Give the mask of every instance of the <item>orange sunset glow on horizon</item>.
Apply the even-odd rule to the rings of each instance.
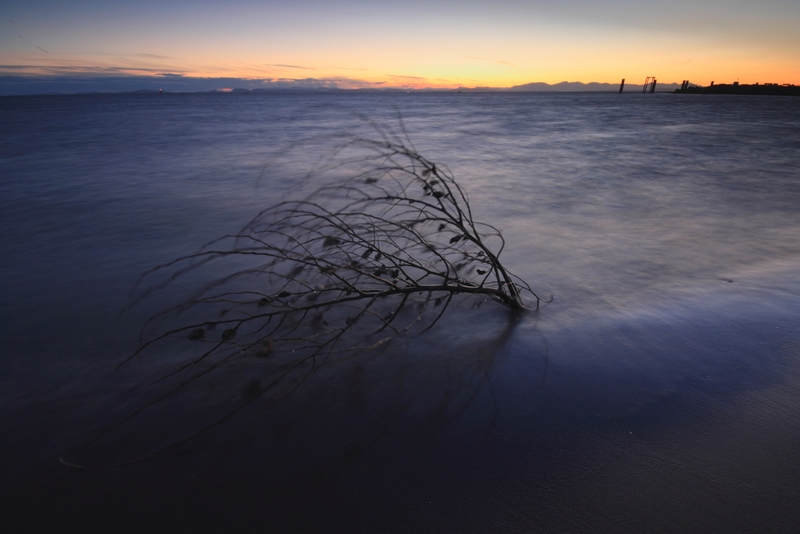
[[[4,8],[0,41],[0,76],[7,95],[12,80],[19,87],[27,81],[83,79],[129,79],[133,90],[139,78],[184,80],[185,90],[192,90],[191,79],[220,79],[220,90],[239,80],[252,88],[272,84],[301,84],[348,89],[389,87],[409,89],[474,87],[505,88],[535,82],[553,84],[565,81],[617,83],[623,78],[636,85],[652,74],[666,84],[687,79],[697,84],[722,83],[800,83],[800,40],[795,29],[800,25],[800,10],[795,3],[773,0],[755,6],[741,1],[725,0],[712,8],[683,0],[669,4],[620,0],[598,4],[575,0],[555,6],[537,2],[508,1],[495,4],[443,2],[385,2],[376,5],[350,0],[337,3],[239,2],[223,7],[209,2],[194,5],[173,1],[140,4],[85,2],[18,2]]]

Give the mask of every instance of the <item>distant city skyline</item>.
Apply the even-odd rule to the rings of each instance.
[[[314,0],[215,3],[174,0],[129,2],[10,0],[0,10],[0,94],[29,93],[36,87],[83,87],[95,85],[101,91],[143,89],[141,82],[163,80],[166,90],[231,90],[230,79],[247,88],[289,86],[408,89],[474,87],[504,88],[531,83],[588,82],[641,84],[646,76],[657,76],[660,82],[729,83],[800,83],[800,4],[794,0],[766,0],[757,4],[740,0],[654,2],[565,0],[555,5],[536,1],[502,0],[488,4],[471,0],[438,2],[345,0],[333,3]]]

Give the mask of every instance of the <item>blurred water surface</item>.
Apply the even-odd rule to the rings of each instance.
[[[9,506],[25,521],[145,525],[230,525],[333,530],[348,523],[356,530],[588,531],[602,524],[609,531],[789,531],[800,522],[800,443],[798,381],[800,289],[800,110],[796,99],[622,94],[278,93],[5,97],[0,100],[0,334],[3,348],[0,398],[4,464]],[[369,120],[407,133],[420,154],[450,169],[469,194],[476,218],[497,226],[506,237],[505,264],[553,302],[539,311],[511,320],[502,309],[454,309],[435,331],[389,351],[330,366],[276,408],[247,414],[182,456],[139,463],[127,468],[69,469],[59,462],[86,440],[147,401],[147,395],[132,386],[159,372],[158,359],[137,361],[121,374],[113,368],[136,347],[138,329],[148,316],[186,297],[180,282],[121,315],[139,274],[242,227],[262,208],[314,189],[325,176],[306,177],[344,133],[370,133]],[[217,387],[223,393],[195,392],[166,402],[146,426],[124,428],[94,460],[102,467],[127,454],[123,444],[138,432],[156,443],[171,439],[175,421],[234,403],[248,370],[237,369]],[[38,516],[40,508],[57,509],[62,518]],[[101,503],[107,511],[99,514],[87,503]]]

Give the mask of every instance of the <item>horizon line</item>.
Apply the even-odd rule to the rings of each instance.
[[[494,87],[490,86],[455,86],[447,87],[408,85],[387,85],[342,78],[336,79],[255,79],[228,77],[206,78],[177,75],[122,76],[26,75],[0,74],[0,96],[64,95],[76,94],[171,93],[237,93],[289,91],[302,92],[522,92],[607,92],[618,91],[620,82],[595,82],[563,81],[555,83],[541,82],[530,82],[518,85]],[[678,82],[659,83],[660,92],[678,89],[682,84]],[[624,92],[639,92],[644,84],[626,83]]]

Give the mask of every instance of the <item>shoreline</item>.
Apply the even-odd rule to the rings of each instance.
[[[706,87],[695,86],[682,89],[677,89],[672,93],[677,94],[705,94],[728,95],[752,95],[775,96],[800,96],[800,86],[790,85],[766,84],[748,84],[742,85],[736,83],[732,84],[719,84]]]

